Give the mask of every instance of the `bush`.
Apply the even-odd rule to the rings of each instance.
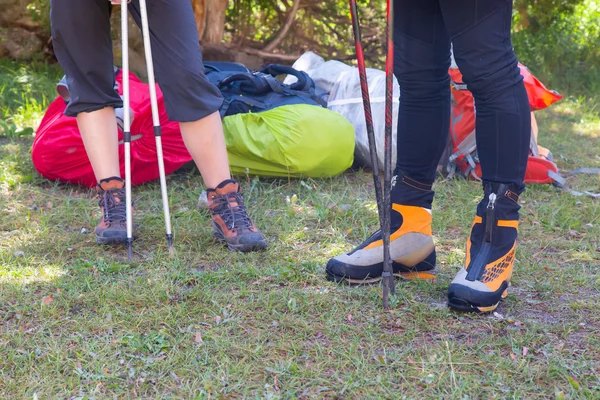
[[[534,74],[548,86],[556,90],[572,95],[580,95],[597,96],[600,90],[600,0],[584,0],[570,7],[558,8],[548,14],[532,18],[529,13],[521,9],[515,9],[513,44],[519,60],[530,68]]]

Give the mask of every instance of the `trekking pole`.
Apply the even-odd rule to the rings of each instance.
[[[122,86],[124,104],[123,133],[125,160],[126,216],[127,241],[128,249],[128,258],[130,262],[133,257],[133,253],[132,249],[133,243],[133,230],[132,215],[131,192],[131,143],[130,120],[130,98],[129,75],[128,16],[128,11],[127,0],[121,4],[121,29],[122,51]]]
[[[160,182],[167,241],[170,256],[174,256],[173,241],[173,235],[171,229],[171,224],[169,206],[169,201],[167,191],[161,135],[162,135],[160,124],[156,92],[156,88],[150,39],[147,13],[146,0],[140,0],[139,2],[142,26],[142,32],[145,54],[150,95],[154,132],[156,143]]]
[[[391,209],[391,196],[392,140],[393,116],[393,95],[394,43],[393,39],[394,31],[394,19],[393,6],[394,0],[387,0],[387,17],[386,42],[387,46],[386,61],[386,85],[385,108],[385,142],[384,165],[383,209],[382,227],[383,233],[384,269],[382,281],[384,295],[387,291],[393,296],[395,295],[395,284],[390,251]],[[386,302],[385,294],[384,296],[384,306],[387,310]]]
[[[365,117],[371,164],[380,224],[382,231],[384,247],[384,264],[383,287],[383,304],[386,309],[389,307],[388,295],[389,283],[387,274],[390,273],[391,265],[386,266],[386,260],[389,260],[389,236],[387,239],[387,248],[385,236],[383,232],[385,223],[384,218],[387,214],[389,222],[389,209],[386,213],[386,208],[383,202],[379,165],[374,134],[371,106],[365,64],[364,52],[362,47],[360,26],[356,0],[349,0],[357,59]],[[390,278],[393,280],[393,273]]]

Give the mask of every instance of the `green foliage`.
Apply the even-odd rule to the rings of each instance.
[[[37,126],[43,115],[49,103],[55,97],[48,97],[48,93],[56,94],[55,86],[63,73],[58,65],[49,65],[44,62],[33,62],[29,64],[23,64],[0,58],[0,136],[13,137],[27,135],[32,132],[31,128]]]
[[[564,93],[574,95],[591,95],[600,92],[600,2],[596,0],[516,0],[514,6],[513,43],[520,61],[526,65],[547,85]],[[278,53],[299,54],[310,49],[327,58],[346,60],[353,58],[354,49],[348,2],[344,0],[307,2],[303,0],[294,25],[284,40],[278,47]],[[292,4],[292,0],[231,0],[227,17],[227,40],[244,47],[261,48],[275,36]],[[384,50],[383,42],[385,23],[385,2],[381,0],[358,1],[366,58],[370,66],[383,68]]]
[[[569,94],[597,95],[600,91],[600,32],[600,0],[585,0],[579,4],[556,6],[554,13],[544,14],[539,13],[535,7],[530,7],[535,17],[528,21],[538,21],[528,26],[527,17],[522,14],[516,13],[514,23],[513,44],[519,60],[530,68],[534,74],[548,86]],[[547,3],[560,3],[554,0]],[[562,9],[562,13],[557,12]]]
[[[278,50],[288,54],[301,54],[309,49],[327,58],[342,59],[352,58],[354,48],[348,0],[337,0],[327,1],[302,2],[293,26]],[[292,7],[292,0],[233,0],[227,14],[227,38],[233,43],[241,45],[260,48],[265,46],[276,34],[285,21],[287,13]],[[385,29],[385,2],[380,0],[359,0],[358,5],[362,28],[365,53],[368,59],[373,62],[380,62],[383,52],[382,39]]]
[[[514,0],[513,43],[520,61],[526,65],[547,85],[563,93],[573,95],[591,95],[600,92],[600,0]],[[325,57],[351,62],[354,57],[354,50],[348,0],[302,0],[294,22],[284,39],[276,48],[275,52],[284,54],[299,55],[306,51],[311,50]],[[246,48],[261,49],[276,37],[293,5],[293,0],[229,0],[225,30],[225,41],[242,49]],[[384,52],[385,0],[358,0],[365,53],[369,66],[383,67]],[[41,35],[46,31],[49,38],[49,0],[31,0],[26,7],[33,20],[39,23]]]
[[[44,30],[49,31],[50,25],[49,17],[50,9],[50,4],[49,0],[30,0],[27,6],[27,9],[32,20],[39,23]]]
[[[575,12],[576,6],[587,0],[514,0],[514,8],[519,14],[519,18],[515,22],[519,25],[526,27],[532,33],[536,33],[541,30],[546,29],[556,21]]]
[[[10,123],[10,124],[3,120],[0,120],[0,137],[6,137],[12,139],[22,136],[25,136],[33,134],[33,128],[27,127],[23,129],[19,129],[14,123]]]

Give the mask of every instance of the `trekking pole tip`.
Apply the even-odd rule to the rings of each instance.
[[[169,255],[173,258],[175,254],[173,244],[173,235],[171,234],[167,234],[166,236],[167,238]]]
[[[394,296],[394,288],[395,284],[393,275],[385,270],[382,275],[382,279],[383,301],[383,306],[385,310],[389,310],[389,297],[391,291],[392,296]]]
[[[133,238],[129,238],[127,239],[128,245],[128,260],[131,261],[133,260],[133,252],[132,248],[133,244]]]
[[[383,292],[383,306],[384,310],[389,310],[389,295],[388,291],[386,287],[384,287]]]

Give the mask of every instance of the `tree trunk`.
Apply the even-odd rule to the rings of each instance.
[[[225,22],[226,12],[229,0],[192,0],[193,8],[197,23],[198,34],[201,42],[208,45],[220,43],[223,38]]]

